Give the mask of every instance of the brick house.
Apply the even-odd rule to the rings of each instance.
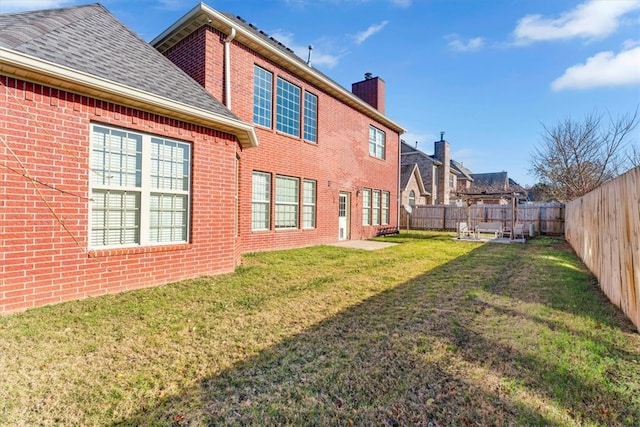
[[[384,116],[384,81],[371,77],[353,85],[354,95],[238,19],[213,11],[202,3],[157,38],[156,49],[139,38],[99,4],[45,11],[0,15],[0,145],[2,183],[0,190],[0,314],[42,305],[167,283],[191,277],[232,272],[245,252],[370,237],[381,224],[398,225],[399,126]]]
[[[256,126],[259,147],[239,154],[239,232],[243,252],[333,242],[337,240],[369,238],[381,227],[398,226],[398,191],[400,126],[385,116],[385,81],[366,73],[365,79],[353,84],[350,92],[313,67],[279,42],[239,17],[218,11],[200,3],[150,43],[190,75],[241,119]]]
[[[71,8],[0,16],[0,177],[0,314],[42,305],[165,283],[189,277],[233,271],[240,261],[241,250],[235,231],[235,206],[237,157],[258,144],[254,127],[240,120],[211,95],[147,43],[132,33],[99,4]]]

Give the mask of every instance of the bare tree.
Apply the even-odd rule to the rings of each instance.
[[[605,122],[605,115],[597,112],[586,115],[581,123],[568,117],[551,128],[543,125],[542,141],[536,146],[531,158],[531,172],[547,187],[554,198],[560,201],[568,201],[587,193],[620,174],[631,159],[626,151],[634,130],[638,124],[639,117],[637,108],[633,114],[628,113],[614,118],[607,114]]]

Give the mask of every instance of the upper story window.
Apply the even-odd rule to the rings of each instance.
[[[384,159],[385,157],[385,148],[386,142],[385,133],[378,129],[373,126],[370,126],[369,133],[369,155],[377,158]]]
[[[91,162],[90,187],[91,197],[90,246],[95,248],[102,247],[120,247],[166,243],[183,243],[188,242],[191,170],[191,144],[157,137],[142,133],[94,124],[91,128]]]
[[[256,65],[254,68],[254,85],[253,120],[255,124],[271,128],[272,124],[272,82],[273,77],[272,73]]]
[[[304,116],[304,136],[303,134],[305,140],[313,143],[317,142],[317,96],[305,91]]]
[[[279,77],[277,78],[277,99],[276,103],[277,107],[276,114],[276,129],[280,131],[296,137],[300,137],[300,88]]]

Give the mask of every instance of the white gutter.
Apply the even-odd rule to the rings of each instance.
[[[0,73],[22,79],[75,92],[111,102],[117,103],[183,120],[189,122],[224,131],[236,136],[244,148],[254,147],[258,146],[258,139],[253,126],[239,120],[223,116],[209,111],[137,89],[90,74],[17,52],[0,46]]]
[[[230,34],[225,38],[224,43],[224,56],[225,66],[224,70],[225,74],[225,104],[230,111],[231,109],[231,77],[230,54],[230,45],[236,35],[236,30],[233,26],[231,29]]]

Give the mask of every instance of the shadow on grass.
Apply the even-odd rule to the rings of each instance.
[[[500,337],[500,325],[487,333],[495,316],[518,315],[507,311],[493,310],[490,304],[476,298],[491,283],[496,282],[513,297],[519,297],[503,279],[505,272],[527,257],[528,246],[514,249],[485,245],[440,267],[348,309],[202,382],[198,386],[171,397],[123,421],[117,425],[381,425],[398,426],[535,425],[556,426],[588,422],[605,425],[623,425],[630,421],[639,422],[637,401],[607,385],[604,380],[586,378],[540,351],[533,336],[521,346]],[[507,266],[483,261],[503,250],[513,251]],[[548,320],[533,322],[538,329],[553,334]],[[575,341],[581,340],[580,335],[555,325]],[[615,350],[604,349],[602,357],[617,357]],[[512,328],[504,331],[507,336],[519,334]],[[538,302],[548,297],[543,293]]]

